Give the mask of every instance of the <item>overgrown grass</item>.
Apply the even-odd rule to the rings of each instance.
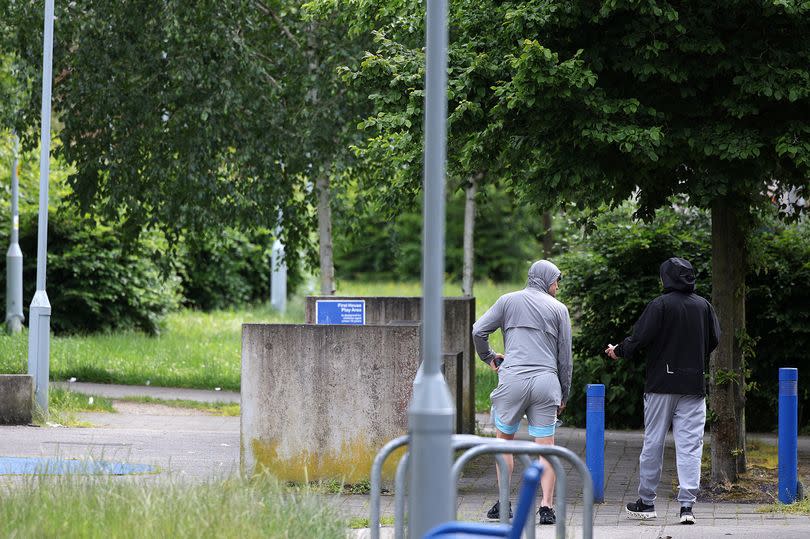
[[[370,524],[369,518],[359,517],[353,517],[348,522],[348,527],[352,529],[357,529],[368,528]],[[395,522],[394,517],[388,517],[384,516],[380,518],[380,522],[381,526],[393,526]]]
[[[91,426],[88,423],[78,420],[76,414],[80,412],[114,412],[112,401],[106,398],[93,395],[86,395],[59,388],[50,388],[48,392],[48,416],[46,417],[39,411],[35,414],[34,423],[42,425],[49,423],[53,423],[71,427]]]
[[[278,482],[267,476],[247,480],[236,478],[197,485],[164,482],[124,481],[110,477],[64,476],[37,476],[26,480],[20,485],[0,487],[3,502],[0,506],[0,537],[119,538],[176,537],[221,538],[345,538],[345,522],[339,520],[329,507],[309,492],[284,489]]]
[[[228,390],[239,390],[240,371],[241,325],[247,322],[300,322],[303,318],[302,301],[292,302],[288,313],[282,316],[267,307],[250,307],[239,310],[219,311],[208,313],[186,310],[168,315],[166,332],[154,338],[139,332],[120,332],[98,335],[53,337],[51,343],[51,380],[62,380],[74,377],[83,382],[113,383],[211,389],[218,387]],[[0,372],[21,373],[27,370],[27,332],[14,336],[0,335]]]
[[[793,514],[796,515],[810,515],[810,499],[806,499],[798,501],[792,504],[774,503],[758,508],[758,512],[767,513]]]
[[[202,411],[213,415],[234,417],[240,415],[240,405],[236,403],[216,402],[206,402],[178,399],[163,399],[141,396],[131,396],[118,399],[122,401],[129,402],[149,404],[157,404],[171,407],[191,409]]]
[[[53,337],[51,341],[51,379],[64,380],[74,377],[83,382],[93,382],[212,389],[239,390],[241,325],[247,322],[278,322],[299,323],[303,321],[303,296],[291,300],[287,314],[283,316],[264,306],[206,313],[186,310],[169,315],[165,332],[156,338],[137,332],[119,332],[101,335]],[[421,294],[421,284],[417,282],[393,283],[339,282],[338,295],[412,296]],[[27,335],[26,331],[15,336],[0,334],[0,373],[24,373],[27,369]],[[477,316],[482,315],[501,294],[520,288],[523,284],[500,284],[480,282],[475,287]],[[489,394],[498,381],[483,363],[476,360],[476,408],[483,411],[489,409]],[[448,282],[443,289],[446,296],[460,296],[460,285]],[[498,332],[491,337],[492,348],[503,351],[502,335]]]
[[[286,483],[289,487],[301,489],[303,488],[311,492],[322,494],[343,494],[360,495],[369,494],[371,489],[369,480],[365,480],[355,483],[346,483],[337,479],[311,481],[304,485],[301,483],[291,481]]]

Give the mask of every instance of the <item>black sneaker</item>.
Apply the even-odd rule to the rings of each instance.
[[[682,506],[680,509],[680,523],[690,525],[695,523],[695,519],[692,510],[692,506]]]
[[[487,513],[487,519],[494,521],[500,521],[500,510],[499,501],[497,501]],[[513,514],[511,506],[511,501],[509,504],[509,519],[513,518]]]
[[[628,503],[626,506],[626,510],[629,519],[639,519],[644,520],[658,517],[655,511],[654,505],[647,505],[639,498],[636,502]]]
[[[545,506],[541,506],[538,510],[539,524],[544,525],[549,524],[554,525],[556,522],[556,516],[554,511],[552,508]]]

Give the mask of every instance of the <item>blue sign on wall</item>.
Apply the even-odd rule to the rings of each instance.
[[[365,325],[365,300],[316,300],[316,324]]]

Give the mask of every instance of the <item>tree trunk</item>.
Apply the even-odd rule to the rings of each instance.
[[[548,259],[551,257],[553,245],[552,216],[550,211],[545,211],[543,214],[543,228],[544,232],[543,239],[543,246],[544,258]]]
[[[483,177],[483,173],[478,173],[471,175],[467,184],[466,188],[463,241],[463,259],[462,292],[463,296],[472,296],[474,283],[474,237],[475,215],[476,206],[475,199],[478,184]]]
[[[334,295],[336,288],[334,273],[332,233],[330,178],[327,163],[315,163],[315,170],[321,170],[316,180],[316,186],[318,197],[319,262],[320,266],[320,295]],[[307,36],[306,56],[308,61],[307,69],[311,79],[311,85],[305,99],[316,109],[319,103],[318,89],[315,81],[319,67],[319,63],[317,55],[316,23],[312,22],[309,26]]]
[[[729,199],[721,199],[712,206],[712,301],[719,319],[721,330],[719,345],[710,358],[710,407],[715,417],[711,427],[712,437],[711,449],[712,467],[712,481],[720,483],[735,482],[739,473],[746,470],[744,413],[745,389],[744,359],[740,339],[745,333],[745,314],[746,232]]]
[[[316,180],[316,187],[318,195],[318,219],[319,241],[320,275],[321,286],[320,291],[320,295],[334,295],[336,287],[334,273],[332,239],[332,226],[330,196],[330,183],[329,176],[324,174]]]

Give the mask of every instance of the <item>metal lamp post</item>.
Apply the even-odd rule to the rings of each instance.
[[[414,394],[409,410],[411,492],[419,494],[409,496],[409,534],[411,538],[421,538],[429,529],[452,518],[450,475],[452,463],[451,438],[455,421],[455,410],[448,387],[440,371],[442,346],[443,308],[442,295],[444,263],[445,177],[447,88],[447,0],[427,0],[426,53],[423,242],[422,361],[422,377],[414,387]]]
[[[19,217],[18,204],[19,184],[17,172],[18,164],[18,142],[15,135],[13,147],[13,159],[11,175],[12,190],[11,195],[11,202],[12,224],[9,248],[7,252],[6,307],[6,315],[5,319],[9,334],[15,334],[21,331],[24,318],[23,310],[22,285],[23,255],[18,243],[19,237]]]
[[[48,410],[49,348],[49,337],[51,306],[45,289],[46,279],[49,171],[50,146],[52,64],[54,6],[54,0],[45,0],[44,25],[42,83],[40,179],[37,254],[36,292],[30,306],[28,371],[34,378],[36,403],[45,414]]]

